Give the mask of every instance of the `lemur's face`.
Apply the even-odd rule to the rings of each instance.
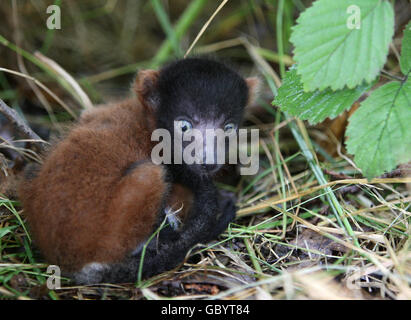
[[[193,59],[188,59],[170,66],[160,73],[159,82],[159,105],[157,115],[158,127],[166,129],[170,132],[173,144],[173,160],[176,164],[176,155],[182,157],[182,164],[187,165],[189,169],[201,174],[215,174],[227,161],[226,157],[229,151],[227,146],[236,144],[236,134],[241,123],[248,96],[248,89],[246,81],[237,74],[223,65],[212,61]]]

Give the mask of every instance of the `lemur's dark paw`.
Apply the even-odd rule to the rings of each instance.
[[[222,201],[230,199],[232,202],[236,203],[237,201],[237,197],[235,193],[230,191],[224,190],[219,190],[219,196]]]
[[[236,207],[234,202],[230,201],[225,201],[224,206],[220,215],[218,218],[217,223],[217,229],[220,230],[220,233],[226,230],[229,224],[235,220],[236,214]]]
[[[223,221],[228,220],[228,221],[227,225],[235,219],[237,209],[236,208],[237,197],[236,197],[235,193],[223,190],[221,190],[220,193],[220,204],[221,216],[219,220],[223,219]]]

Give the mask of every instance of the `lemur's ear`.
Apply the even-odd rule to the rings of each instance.
[[[248,89],[248,100],[247,105],[252,105],[256,101],[259,91],[261,83],[260,79],[257,77],[250,77],[245,79]]]
[[[144,105],[152,109],[156,109],[159,103],[159,97],[157,87],[157,83],[159,75],[159,71],[155,70],[147,69],[149,70],[145,70],[139,71],[134,84],[134,89],[140,102]]]

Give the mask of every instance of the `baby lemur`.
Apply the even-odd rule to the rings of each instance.
[[[214,164],[153,164],[151,153],[156,142],[151,139],[152,131],[162,127],[172,133],[177,129],[181,133],[196,128],[203,132],[205,128],[236,129],[242,120],[244,108],[252,100],[258,81],[255,77],[244,79],[235,72],[219,62],[200,58],[191,58],[174,62],[159,71],[151,70],[140,71],[133,86],[138,97],[85,112],[67,135],[48,152],[41,167],[33,172],[27,172],[19,188],[19,194],[35,243],[49,263],[58,265],[64,273],[79,283],[120,282],[136,281],[141,259],[143,277],[148,277],[176,267],[195,244],[211,241],[224,231],[235,216],[235,205],[232,198],[224,197],[213,184],[212,177],[222,166]],[[164,227],[155,236],[150,237],[160,226]]]

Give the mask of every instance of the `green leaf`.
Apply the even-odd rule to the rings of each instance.
[[[360,107],[350,118],[346,134],[348,140],[346,143],[348,152],[354,155],[354,159],[357,165],[362,169],[365,176],[369,179],[382,174],[385,171],[390,171],[395,168],[398,164],[407,162],[411,160],[411,78],[404,82],[391,82],[383,86],[376,90],[362,103]]]
[[[394,30],[394,14],[391,4],[384,0],[318,0],[297,19],[298,24],[293,28],[291,40],[295,47],[294,58],[298,65],[298,72],[301,76],[305,91],[322,90],[330,86],[333,90],[341,89],[345,86],[352,88],[362,84],[364,80],[369,83],[374,80],[385,63]],[[355,12],[348,13],[348,9],[354,5],[359,8],[360,28],[356,30],[354,16]]]
[[[411,21],[410,21],[405,28],[402,43],[402,50],[400,60],[401,71],[402,71],[404,75],[408,75],[411,71]]]
[[[323,121],[327,117],[331,118],[335,117],[345,110],[351,107],[354,102],[360,98],[362,94],[372,86],[372,84],[365,84],[353,89],[346,89],[334,91],[328,88],[323,91],[317,90],[313,92],[304,92],[301,78],[297,73],[297,67],[293,66],[287,72],[282,85],[279,89],[278,94],[274,102],[275,104],[280,106],[282,110],[303,120],[308,120],[313,124]]]

